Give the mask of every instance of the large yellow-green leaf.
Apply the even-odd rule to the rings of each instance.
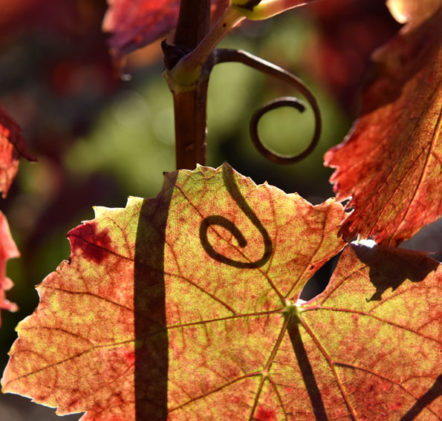
[[[337,200],[351,198],[346,209],[353,209],[344,224],[342,230],[346,238],[350,239],[358,234],[365,238],[372,237],[379,243],[392,246],[410,238],[424,226],[438,219],[442,214],[442,146],[441,129],[442,91],[441,85],[442,75],[442,9],[431,6],[432,1],[394,0],[394,4],[411,20],[392,40],[374,53],[375,67],[371,81],[364,91],[362,112],[345,141],[329,150],[325,156],[325,164],[336,169],[330,180],[334,183]],[[430,12],[436,12],[425,21],[420,20]]]
[[[344,215],[341,205],[331,200],[314,207],[296,194],[289,195],[267,184],[258,186],[226,165],[216,170],[205,168],[168,174],[162,191],[154,200],[130,199],[125,209],[96,208],[96,218],[70,231],[71,262],[65,262],[39,286],[41,301],[35,313],[18,326],[19,337],[10,352],[11,358],[2,380],[4,391],[31,396],[35,401],[57,407],[60,414],[86,410],[83,420],[207,420],[262,421],[328,419],[386,419],[384,414],[402,415],[416,412],[428,420],[441,415],[437,402],[431,398],[440,366],[438,358],[437,306],[434,291],[441,278],[438,263],[422,255],[387,249],[368,249],[356,246],[346,248],[327,291],[305,305],[297,301],[300,291],[311,276],[345,245],[337,234]]]

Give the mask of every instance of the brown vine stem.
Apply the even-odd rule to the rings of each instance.
[[[191,89],[184,91],[171,91],[174,98],[176,169],[194,169],[197,163],[205,164],[206,136],[206,111],[208,80],[208,76],[203,71],[198,80]],[[171,61],[177,61],[168,57],[168,50],[174,54],[173,49],[180,52],[184,55],[193,50],[205,36],[209,29],[210,23],[210,0],[181,0],[179,18],[174,41],[174,45],[172,49],[165,48],[165,62],[167,67]]]

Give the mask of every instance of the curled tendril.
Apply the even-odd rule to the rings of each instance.
[[[266,104],[255,112],[250,123],[250,135],[253,142],[258,151],[268,159],[276,163],[287,164],[298,162],[308,156],[314,149],[318,143],[322,125],[320,111],[315,97],[305,84],[299,78],[282,68],[244,51],[232,49],[216,49],[210,62],[210,68],[218,63],[233,62],[239,62],[291,85],[301,93],[310,105],[313,111],[315,120],[313,137],[305,150],[298,154],[293,156],[282,155],[268,149],[262,142],[258,132],[258,124],[263,115],[272,110],[281,107],[292,107],[301,112],[305,112],[305,107],[301,101],[294,97],[281,97]]]
[[[223,178],[226,188],[234,201],[263,237],[264,247],[264,252],[261,258],[255,261],[243,262],[234,260],[217,252],[209,242],[207,233],[210,226],[217,225],[222,227],[230,231],[237,241],[239,246],[243,248],[247,245],[247,241],[239,229],[228,219],[220,215],[212,215],[205,218],[200,225],[200,237],[201,245],[209,256],[218,261],[233,267],[242,268],[257,268],[265,264],[271,257],[273,250],[273,246],[269,234],[261,222],[243,197],[234,179],[232,167],[225,165],[223,167]]]

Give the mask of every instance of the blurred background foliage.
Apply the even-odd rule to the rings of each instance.
[[[22,257],[8,262],[8,274],[16,284],[7,297],[20,306],[17,313],[3,312],[0,333],[0,362],[2,369],[7,362],[7,352],[15,336],[14,328],[18,322],[33,311],[39,300],[34,287],[64,259],[69,258],[69,245],[65,234],[83,220],[93,218],[92,206],[124,207],[128,195],[146,197],[155,196],[161,187],[164,171],[174,170],[174,139],[172,97],[161,74],[163,68],[159,42],[131,54],[122,68],[113,64],[100,25],[107,6],[105,0],[0,0],[0,102],[20,125],[37,163],[22,162],[18,176],[7,199],[1,201],[1,208],[7,216]],[[255,151],[248,137],[248,124],[253,111],[269,99],[297,93],[239,64],[223,64],[215,68],[210,80],[208,113],[208,165],[217,166],[226,161],[243,174],[260,183],[267,181],[290,193],[296,191],[315,204],[334,194],[328,180],[332,170],[323,167],[322,158],[325,151],[342,140],[357,114],[359,91],[368,73],[370,53],[390,38],[399,28],[388,12],[383,0],[322,0],[313,5],[289,12],[265,22],[247,23],[225,39],[222,46],[247,50],[287,69],[304,79],[316,95],[323,115],[324,127],[319,147],[312,155],[297,165],[283,166],[268,162]],[[260,125],[260,132],[267,145],[282,153],[296,153],[306,145],[312,133],[313,117],[307,112],[301,115],[290,109],[280,109],[265,116]],[[34,405],[19,397],[0,395],[0,417],[1,421],[48,420],[56,418],[53,410]],[[73,421],[80,416],[69,416]]]

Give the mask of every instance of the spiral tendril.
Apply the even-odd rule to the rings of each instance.
[[[271,257],[273,250],[273,246],[269,234],[261,222],[243,197],[235,181],[232,168],[225,164],[223,167],[223,178],[226,188],[234,201],[263,237],[264,247],[264,252],[261,258],[255,261],[243,262],[234,260],[228,257],[223,255],[215,250],[210,243],[207,235],[209,227],[216,225],[220,226],[230,231],[237,241],[239,246],[243,248],[247,245],[247,241],[244,236],[236,226],[228,219],[220,215],[212,215],[204,218],[200,226],[200,240],[203,247],[207,254],[215,260],[234,267],[241,268],[257,268],[265,264]]]
[[[211,67],[219,63],[232,62],[239,62],[291,85],[301,93],[312,108],[315,120],[313,136],[309,144],[301,153],[291,156],[282,155],[268,149],[262,142],[258,132],[258,124],[263,115],[270,111],[280,107],[292,107],[301,112],[305,112],[305,106],[300,100],[294,97],[281,97],[267,103],[255,112],[251,118],[249,130],[252,141],[259,152],[268,159],[274,162],[284,164],[289,164],[301,161],[311,153],[318,144],[321,132],[322,123],[320,111],[316,100],[313,94],[305,84],[296,76],[282,68],[244,51],[232,49],[216,49],[213,53],[213,58],[210,62]]]

